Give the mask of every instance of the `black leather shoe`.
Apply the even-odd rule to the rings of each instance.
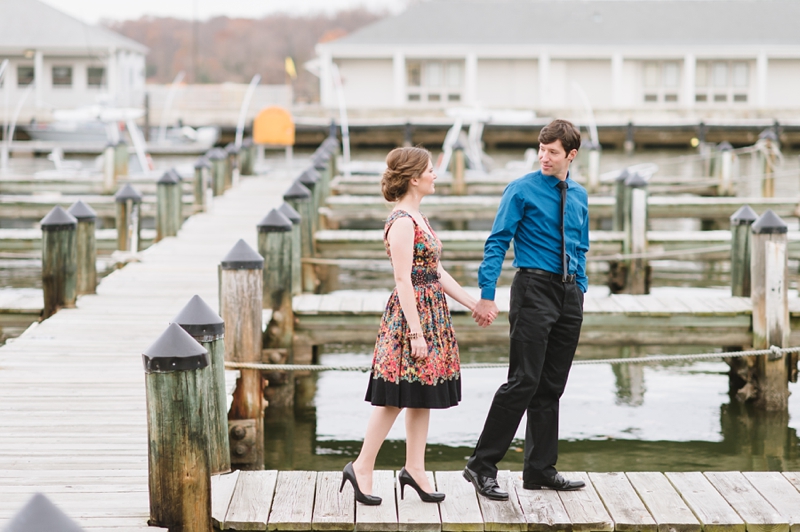
[[[495,478],[480,475],[466,467],[463,472],[463,477],[468,481],[472,483],[478,493],[489,499],[501,501],[508,500],[509,496],[507,492],[501,490]]]
[[[527,490],[531,490],[550,489],[560,491],[569,491],[581,489],[585,486],[585,482],[578,480],[572,481],[565,478],[557,472],[554,476],[540,481],[528,481],[523,483],[523,488]]]

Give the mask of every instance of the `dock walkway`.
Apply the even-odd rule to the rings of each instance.
[[[372,507],[354,503],[353,491],[348,483],[340,494],[341,472],[277,471],[242,471],[212,479],[213,516],[223,529],[252,530],[463,531],[570,531],[701,532],[796,532],[800,526],[800,474],[769,472],[601,473],[567,473],[568,477],[583,480],[588,484],[584,490],[568,492],[523,490],[520,472],[501,471],[498,476],[499,485],[510,493],[509,501],[491,501],[477,496],[473,487],[462,478],[460,471],[440,471],[428,473],[432,485],[448,495],[441,505],[422,502],[410,487],[401,500],[394,471],[375,471],[373,494],[383,497],[382,505]]]
[[[246,179],[215,201],[211,212],[189,218],[176,238],[169,238],[141,253],[141,262],[130,264],[106,277],[98,287],[98,294],[79,298],[76,309],[67,309],[34,326],[0,349],[0,530],[35,492],[42,492],[87,531],[139,532],[161,530],[148,527],[147,438],[144,375],[141,354],[163,332],[171,318],[197,293],[213,308],[218,306],[217,265],[240,237],[256,247],[256,224],[271,208],[278,207],[296,172],[276,171],[268,176]]]

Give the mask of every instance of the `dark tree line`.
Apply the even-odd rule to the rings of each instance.
[[[137,20],[105,22],[109,28],[147,46],[151,50],[146,58],[148,83],[169,83],[181,69],[186,72],[186,82],[193,83],[249,82],[256,73],[262,75],[262,84],[286,84],[285,57],[291,57],[296,65],[297,77],[292,83],[296,102],[318,102],[318,79],[302,67],[305,62],[315,57],[314,47],[317,43],[341,37],[385,16],[361,8],[336,12],[333,16],[323,14],[300,16],[277,14],[258,19],[239,19],[220,17],[195,22],[184,19],[144,17]]]

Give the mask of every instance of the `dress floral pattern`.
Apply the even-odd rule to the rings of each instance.
[[[446,408],[457,405],[461,398],[460,367],[458,348],[444,291],[439,281],[438,266],[442,245],[425,218],[428,231],[424,231],[415,221],[414,250],[411,278],[417,301],[417,308],[428,349],[428,356],[418,361],[411,357],[410,342],[407,337],[410,330],[402,310],[396,289],[392,292],[383,315],[379,334],[375,345],[371,377],[365,399],[374,405],[416,408]],[[391,252],[387,236],[393,222],[402,217],[414,218],[408,213],[397,209],[387,219],[384,231],[384,243],[389,257]]]

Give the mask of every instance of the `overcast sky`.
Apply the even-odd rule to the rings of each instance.
[[[94,24],[103,19],[137,19],[143,16],[168,16],[187,19],[197,18],[204,19],[219,15],[254,18],[277,12],[286,12],[300,14],[315,12],[327,12],[356,7],[364,7],[374,10],[389,10],[397,13],[407,4],[406,0],[223,0],[138,0],[130,1],[108,0],[42,0],[46,3],[83,21]]]

